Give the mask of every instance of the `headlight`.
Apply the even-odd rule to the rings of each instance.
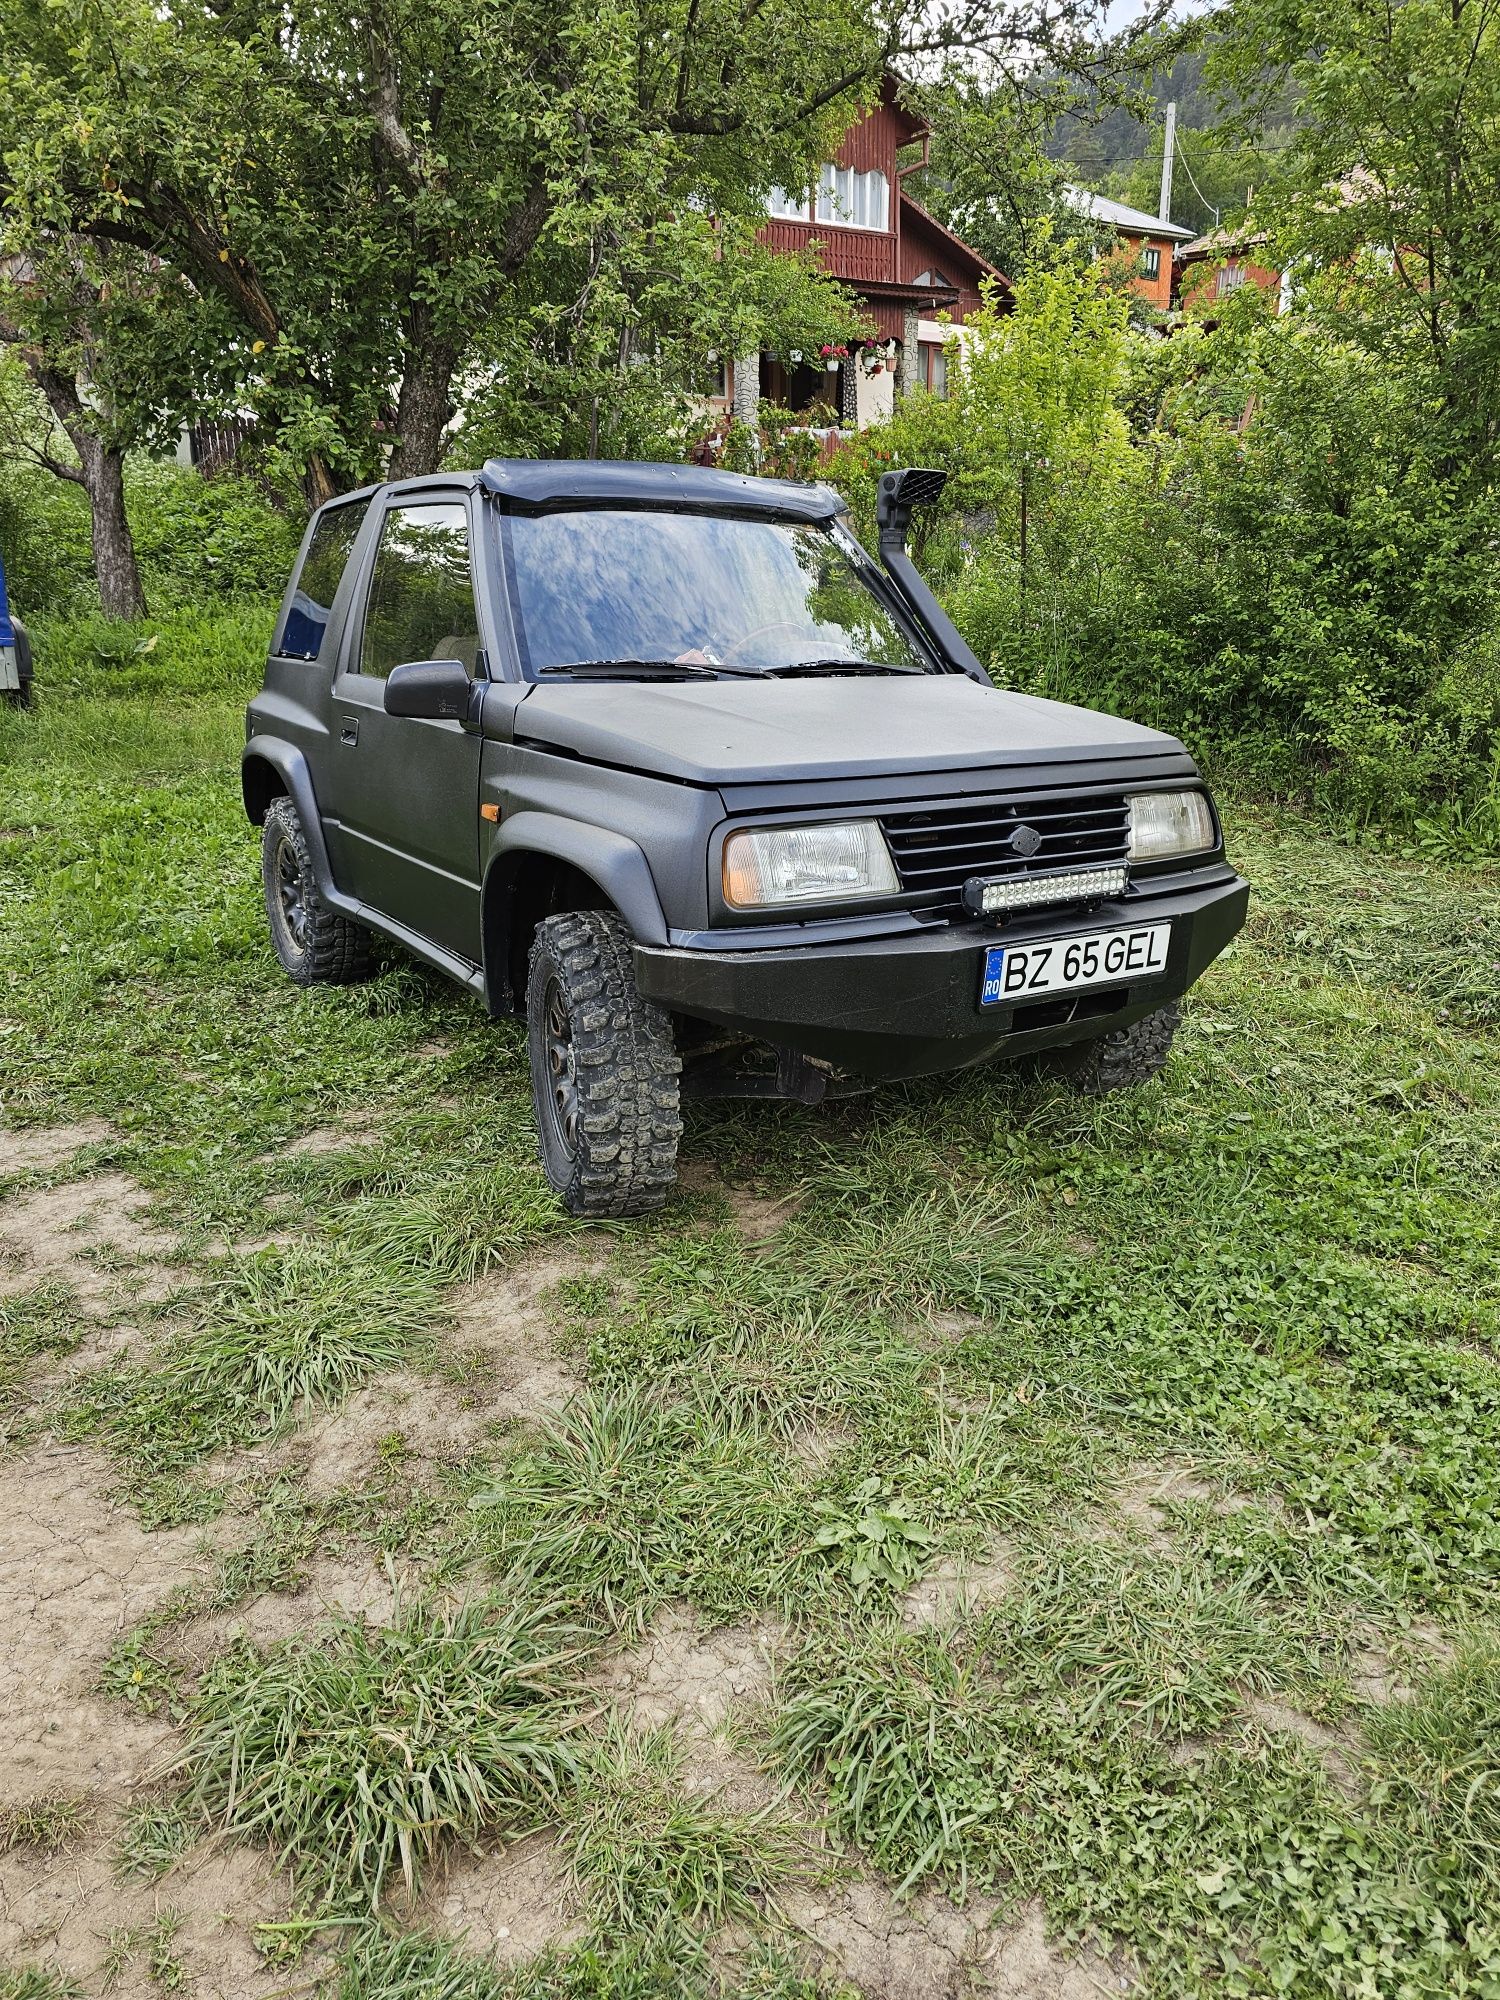
[[[1138,793],[1127,797],[1130,823],[1129,857],[1133,861],[1161,859],[1210,850],[1217,844],[1212,813],[1205,795],[1198,791]]]
[[[745,909],[899,894],[900,884],[879,826],[871,820],[850,823],[739,831],[729,834],[723,846],[722,877],[724,899],[732,908]]]

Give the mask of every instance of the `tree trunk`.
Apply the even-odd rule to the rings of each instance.
[[[125,505],[123,478],[123,454],[84,432],[77,443],[91,509],[91,542],[102,610],[108,618],[135,619],[146,615],[147,607]]]
[[[59,424],[79,457],[78,472],[55,468],[84,486],[90,504],[92,550],[102,609],[106,617],[128,619],[146,616],[147,607],[125,507],[122,450],[106,444],[93,427],[77,381],[66,372],[29,357],[31,371]]]
[[[304,483],[309,505],[314,510],[338,495],[341,489],[334,477],[326,455],[314,450],[308,457]]]
[[[457,344],[451,339],[434,338],[428,333],[424,315],[413,323],[396,414],[396,438],[387,475],[393,480],[426,475],[439,470],[445,443],[446,426],[455,412],[450,392],[457,356]]]

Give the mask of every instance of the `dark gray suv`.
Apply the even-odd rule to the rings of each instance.
[[[683,1092],[817,1100],[868,1080],[960,1068],[988,1058],[1046,1052],[1085,1090],[1139,1083],[1164,1065],[1182,994],[1243,924],[1248,888],[1226,863],[1217,817],[1193,761],[1175,739],[1116,718],[994,688],[905,553],[910,509],[936,496],[940,473],[888,472],[878,491],[879,563],[857,543],[832,490],[661,464],[492,461],[481,471],[392,484],[328,503],[311,521],[247,724],[243,800],[263,834],[264,887],[273,942],[286,972],[303,984],[364,976],[377,932],[471,988],[493,1013],[526,1013],[543,1165],[573,1214],[628,1215],[658,1206],[673,1185]]]

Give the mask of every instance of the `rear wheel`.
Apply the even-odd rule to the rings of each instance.
[[[302,823],[291,798],[283,796],[273,800],[266,813],[262,836],[262,871],[265,902],[273,945],[286,974],[299,985],[354,983],[370,975],[370,933],[329,906],[321,895]]]
[[[582,911],[550,916],[539,926],[530,956],[527,990],[529,1049],[541,1159],[549,1181],[573,1215],[599,1217],[638,1215],[660,1207],[674,1186],[680,1133],[679,1062],[668,1015],[639,994],[632,969],[629,932],[612,912]]]
[[[1114,1029],[1090,1041],[1049,1052],[1048,1066],[1062,1075],[1073,1090],[1083,1095],[1100,1095],[1140,1086],[1164,1070],[1181,1016],[1180,1006],[1174,1002],[1125,1026]]]

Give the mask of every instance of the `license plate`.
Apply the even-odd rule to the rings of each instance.
[[[981,1006],[992,1006],[1109,982],[1122,982],[1165,972],[1171,935],[1170,922],[1152,926],[1096,933],[1061,939],[991,946],[985,952],[980,999]]]
[[[0,690],[19,693],[20,685],[19,660],[17,649],[10,647],[0,647]]]

